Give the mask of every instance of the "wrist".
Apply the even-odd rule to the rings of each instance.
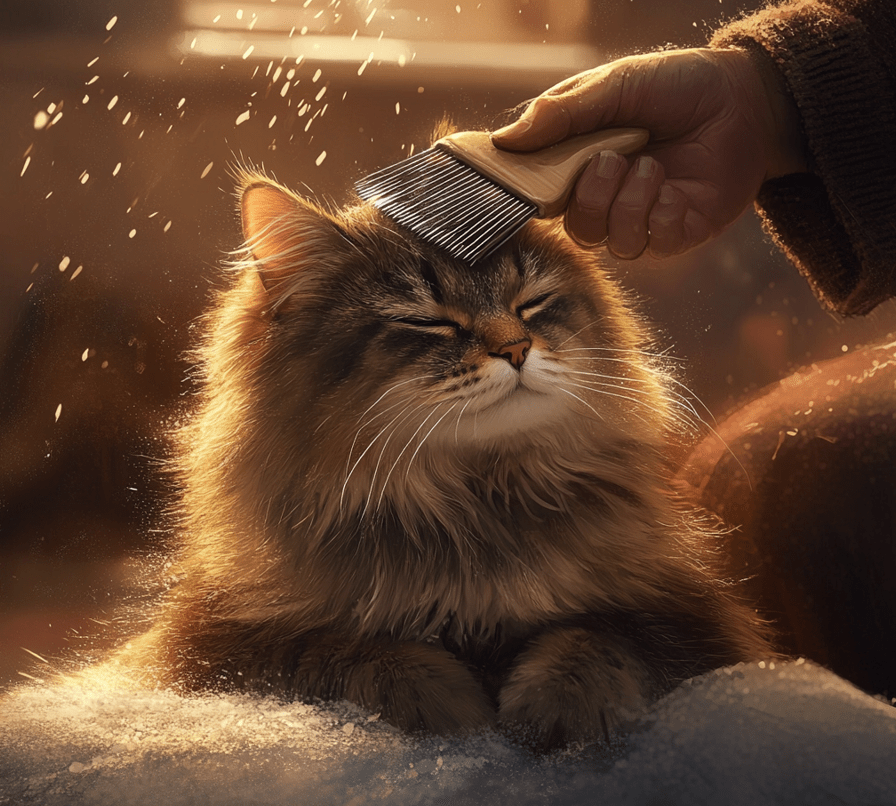
[[[757,88],[762,98],[761,103],[765,106],[764,115],[767,121],[765,128],[767,163],[766,180],[794,173],[804,173],[808,171],[808,154],[799,111],[782,74],[767,53],[759,47],[741,51],[757,77]]]

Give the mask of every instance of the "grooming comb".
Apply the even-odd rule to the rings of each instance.
[[[607,149],[627,155],[641,149],[650,137],[645,129],[617,128],[574,137],[539,151],[523,153],[503,151],[493,146],[488,132],[460,132],[438,140],[431,148],[371,174],[355,184],[355,188],[361,198],[371,203],[395,221],[430,243],[446,250],[456,258],[474,263],[502,244],[533,217],[550,218],[559,215],[565,208],[575,181],[594,156]]]

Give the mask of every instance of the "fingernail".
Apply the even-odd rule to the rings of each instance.
[[[667,184],[663,184],[660,188],[658,198],[659,203],[668,205],[674,203],[676,199],[676,195],[675,192],[671,186]]]
[[[609,150],[600,152],[597,168],[597,175],[603,178],[612,178],[617,174],[619,167],[619,160],[616,152]]]
[[[654,170],[654,165],[655,161],[650,157],[646,156],[638,157],[636,168],[636,176],[639,178],[647,178],[651,176]]]

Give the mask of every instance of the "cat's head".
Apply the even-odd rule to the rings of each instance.
[[[613,281],[553,223],[532,222],[497,251],[475,265],[466,265],[421,241],[364,203],[331,214],[259,174],[244,174],[240,206],[247,251],[242,278],[224,306],[205,355],[210,386],[241,388],[244,429],[267,423],[269,451],[282,450],[272,440],[296,444],[291,455],[317,456],[317,468],[331,460],[342,476],[368,479],[389,471],[407,479],[411,465],[434,466],[442,457],[480,451],[515,452],[536,446],[594,451],[623,442],[657,445],[669,423],[661,377],[650,367],[640,327]]]

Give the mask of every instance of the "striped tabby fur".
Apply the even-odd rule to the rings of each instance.
[[[178,436],[180,575],[155,625],[121,657],[158,681],[185,689],[246,688],[293,697],[354,700],[404,729],[451,733],[497,724],[522,731],[540,748],[596,739],[643,711],[651,701],[691,675],[770,653],[762,627],[719,572],[719,535],[707,517],[679,498],[668,479],[667,450],[692,418],[621,292],[590,254],[572,246],[556,225],[535,221],[473,269],[427,247],[366,204],[330,214],[260,175],[245,174],[240,198],[247,253],[210,312],[198,356],[203,385],[195,414]]]

